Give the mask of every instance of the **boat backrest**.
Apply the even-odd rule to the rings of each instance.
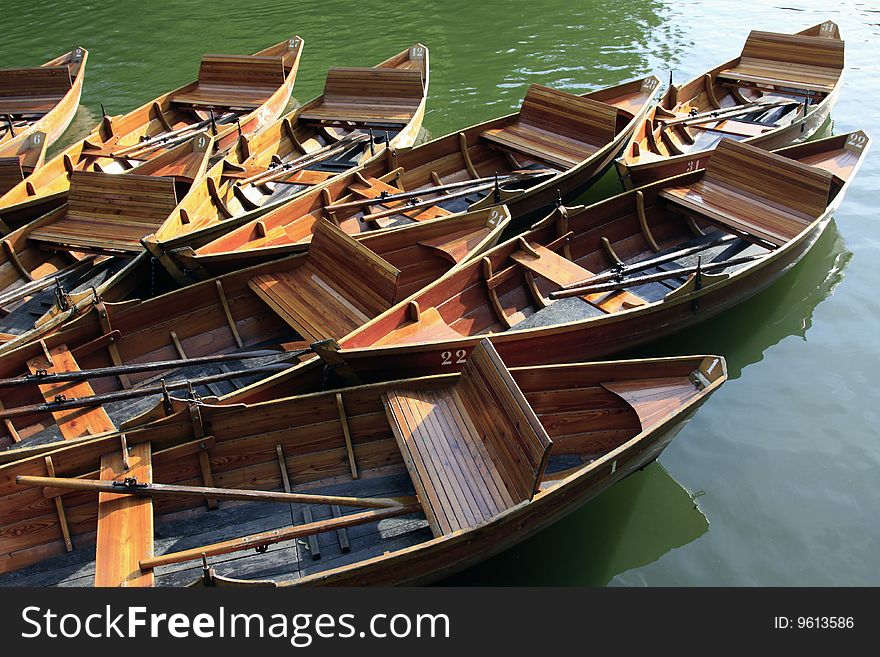
[[[283,58],[278,56],[205,54],[202,59],[199,71],[198,82],[200,88],[215,87],[237,88],[238,87],[276,89],[283,85],[285,81]]]
[[[443,389],[405,388],[388,390],[382,395],[387,417],[433,533],[440,536],[485,523],[511,507],[531,499],[539,488],[552,443],[536,415],[489,341],[485,340],[467,354],[467,363],[457,383]]]
[[[99,172],[76,171],[71,174],[67,217],[116,220],[121,230],[123,223],[160,225],[170,214],[178,203],[173,178],[128,174],[114,174]],[[148,229],[144,234],[150,234]]]
[[[553,89],[542,85],[531,84],[523,101],[518,119],[524,124],[568,137],[575,140],[602,144],[612,141],[616,134],[618,112],[617,108],[602,102]]]
[[[378,104],[404,104],[419,105],[424,94],[422,76],[420,70],[410,69],[355,67],[337,67],[329,70],[325,81],[324,92],[324,101],[330,103],[348,103],[361,101],[367,99]]]
[[[0,98],[45,97],[61,97],[71,88],[72,84],[69,68],[65,66],[53,66],[12,69],[0,69]]]
[[[24,179],[20,158],[16,156],[10,157],[0,157],[0,194],[7,192]]]
[[[385,311],[395,302],[400,275],[400,271],[381,257],[328,221],[322,219],[315,223],[314,232],[307,256],[309,267],[318,272],[325,281],[339,290],[344,290],[362,306],[367,315],[373,316]]]
[[[529,499],[537,492],[552,443],[544,428],[490,341],[484,340],[471,351],[456,387],[471,415],[494,453],[493,457],[499,469],[503,469],[508,489],[514,496],[515,502]]]
[[[752,31],[746,41],[740,59],[771,61],[842,70],[844,66],[844,42],[839,39],[758,31]]]
[[[825,210],[828,203],[833,177],[831,173],[823,169],[813,167],[751,145],[741,143],[731,139],[723,139],[717,146],[706,166],[703,183],[732,187],[746,194],[810,217],[819,217]]]

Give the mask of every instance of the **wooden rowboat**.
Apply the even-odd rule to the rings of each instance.
[[[151,427],[71,445],[0,467],[0,585],[164,586],[183,585],[382,585],[426,583],[465,569],[535,534],[659,456],[681,424],[726,380],[724,359],[713,356],[507,368],[488,341],[474,349],[463,372],[363,386],[250,405],[177,404],[179,410]]]
[[[332,382],[328,374],[347,384],[391,376],[405,377],[460,369],[477,343],[487,336],[510,365],[577,361],[603,357],[646,343],[702,321],[740,303],[776,281],[802,258],[825,229],[862,162],[870,140],[861,131],[791,147],[786,153],[800,161],[730,140],[721,142],[707,163],[707,168],[622,194],[585,208],[559,209],[524,235],[509,240],[434,283],[333,345],[321,344],[320,356],[222,399],[224,403],[252,402],[310,391]]]
[[[35,327],[43,331],[75,315],[98,294],[109,300],[121,300],[131,286],[110,290],[124,278],[135,284],[135,274],[149,271],[141,265],[147,261],[138,240],[152,225],[158,225],[176,205],[178,194],[184,195],[206,170],[211,150],[211,138],[200,135],[165,152],[124,175],[92,171],[75,171],[70,177],[71,187],[64,205],[0,239],[0,329],[6,341],[0,351],[33,337]]]
[[[163,398],[160,378],[173,390],[192,384],[196,394],[220,396],[296,363],[299,350],[318,340],[341,338],[401,300],[495,244],[510,219],[501,207],[365,236],[357,242],[327,221],[318,226],[309,252],[196,284],[141,302],[107,303],[93,299],[79,317],[43,339],[19,345],[0,356],[0,378],[24,377],[22,381],[0,383],[0,402],[4,431],[0,447],[16,443],[44,443],[113,431]],[[112,375],[96,376],[94,368],[115,367]],[[82,401],[94,395],[102,396],[94,401]]]
[[[631,189],[693,170],[687,167],[700,168],[701,163],[722,138],[736,139],[770,150],[809,139],[826,121],[839,95],[844,64],[844,43],[835,22],[827,21],[793,35],[755,31],[751,32],[739,57],[714,68],[679,87],[670,88],[637,129],[616,164],[625,188]]]
[[[253,220],[204,246],[194,249],[192,245],[202,243],[206,234],[214,232],[212,227],[183,234],[173,215],[162,227],[177,232],[177,237],[162,242],[153,235],[142,241],[147,250],[162,263],[171,275],[181,284],[209,278],[306,250],[309,246],[316,223],[328,219],[342,230],[356,238],[406,226],[413,226],[442,217],[448,219],[467,215],[467,205],[452,199],[447,206],[463,212],[454,212],[444,209],[443,204],[427,209],[402,210],[407,214],[376,221],[364,221],[360,208],[344,208],[337,211],[327,211],[328,207],[354,202],[369,196],[377,196],[399,184],[401,171],[397,169],[380,178],[367,177],[360,170],[336,176],[331,180],[302,194],[278,207],[259,212]],[[507,213],[488,206],[489,221],[503,220]],[[404,202],[388,200],[397,207]]]
[[[249,262],[263,261],[290,246],[301,249],[317,216],[329,218],[350,234],[505,203],[515,221],[524,221],[560,199],[572,199],[584,191],[609,165],[649,108],[659,88],[659,79],[651,76],[579,96],[536,85],[530,86],[519,112],[483,123],[402,152],[392,148],[385,151],[385,157],[362,167],[346,178],[345,185],[322,187],[302,202],[267,213],[230,219],[188,234],[184,243],[151,239],[145,246],[180,280],[182,271],[196,266],[185,246],[205,246],[194,253],[206,263],[216,254],[229,265],[237,258],[233,250]],[[179,248],[183,258],[174,260]]]
[[[251,135],[268,126],[279,117],[289,101],[303,48],[303,39],[293,37],[253,55],[203,55],[197,80],[160,96],[123,116],[104,116],[99,125],[84,139],[70,146],[0,198],[0,217],[14,230],[64,203],[72,172],[78,171],[123,173],[200,134],[212,137],[216,154],[221,154],[233,146],[241,135]]]
[[[0,145],[0,194],[3,194],[23,180],[44,163],[47,144],[45,133],[37,131],[30,133],[25,140],[17,140],[13,143]],[[0,232],[7,235],[10,231],[8,227],[0,223]]]
[[[230,219],[282,204],[308,189],[380,156],[387,144],[394,148],[411,148],[419,133],[424,115],[429,79],[428,48],[421,44],[417,44],[371,68],[332,68],[328,73],[323,94],[301,106],[251,138],[242,136],[224,159],[213,166],[199,186],[181,201],[172,218],[150,237],[151,242],[165,243],[183,234],[220,223],[228,227]]]
[[[54,143],[68,127],[79,105],[89,52],[80,46],[38,67],[9,69],[0,69],[0,147],[18,148],[35,132],[42,132],[48,146]]]

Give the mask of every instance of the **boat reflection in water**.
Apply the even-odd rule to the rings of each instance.
[[[660,464],[655,462],[625,479],[593,501],[528,541],[442,583],[451,586],[509,586],[605,586],[621,573],[652,563],[668,552],[692,542],[708,531],[709,521],[694,501],[691,493],[675,480]]]

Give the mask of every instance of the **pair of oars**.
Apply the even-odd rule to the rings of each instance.
[[[588,279],[588,284],[575,283],[567,285],[559,290],[550,293],[549,297],[555,300],[589,294],[614,291],[637,285],[677,278],[687,274],[710,273],[738,265],[751,263],[766,258],[766,253],[729,259],[704,265],[699,262],[694,266],[680,268],[670,271],[665,271],[643,276],[637,276],[605,282],[593,283],[592,279]],[[649,264],[643,268],[649,268]]]
[[[338,141],[284,163],[278,164],[248,178],[236,181],[236,186],[241,186],[265,183],[288,177],[301,170],[327,160],[349,149],[356,144],[367,141],[370,137],[361,133],[351,133]]]
[[[158,385],[135,388],[79,398],[67,399],[4,409],[0,409],[0,420],[15,417],[78,408],[93,407],[108,403],[166,393],[170,391],[198,386],[251,375],[274,373],[291,367],[288,361],[310,352],[310,348],[295,351],[283,352],[264,350],[215,355],[91,369],[30,375],[23,377],[0,379],[0,387],[15,387],[23,385],[42,385],[54,383],[83,381],[91,379],[162,370],[167,370],[190,366],[267,357],[274,357],[271,362],[249,368],[189,379],[162,383]]]
[[[112,157],[125,157],[134,158],[160,148],[169,148],[205,132],[212,125],[221,125],[229,122],[238,117],[235,113],[228,113],[216,119],[208,119],[170,131],[164,132],[129,146],[117,150],[112,153]]]
[[[767,109],[791,103],[788,99],[770,102],[764,101],[755,101],[726,109],[719,109],[708,111],[677,119],[669,120],[659,117],[655,120],[662,123],[663,129],[678,125],[697,125],[734,118],[763,109]]]
[[[475,179],[393,194],[385,194],[372,198],[328,205],[324,209],[329,212],[352,209],[367,208],[374,205],[393,203],[397,201],[412,200],[416,201],[383,211],[365,214],[365,219],[372,220],[400,214],[471,194],[493,188],[500,185],[529,180],[540,176],[555,175],[557,171],[547,170],[519,172],[503,176],[497,176]],[[419,200],[423,196],[440,194],[438,198]]]

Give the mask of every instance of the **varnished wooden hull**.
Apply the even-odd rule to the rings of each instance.
[[[526,364],[547,364],[557,362],[576,362],[604,358],[653,341],[697,324],[739,304],[771,285],[797,264],[819,238],[830,220],[830,215],[819,222],[788,248],[749,272],[679,299],[641,310],[634,309],[604,318],[552,327],[468,337],[454,340],[388,347],[368,348],[347,347],[343,340],[345,362],[366,382],[378,376],[408,377],[420,374],[434,374],[459,370],[467,360],[468,353],[484,338],[488,337],[506,363],[514,367]],[[305,363],[299,373],[295,369],[277,376],[278,380],[291,379],[286,385],[295,385],[295,375],[304,375],[303,384],[310,376]],[[261,394],[259,384],[254,387],[254,394]],[[264,384],[271,387],[272,377]],[[696,300],[699,309],[693,309]]]
[[[89,53],[84,48],[77,48],[81,55],[78,71],[72,81],[71,88],[61,101],[51,110],[29,126],[26,130],[19,131],[14,138],[0,141],[0,146],[8,146],[13,147],[22,143],[34,132],[43,132],[46,136],[47,146],[57,141],[71,123],[79,106],[85,75],[85,71]],[[75,50],[47,63],[46,65],[55,65],[59,62],[71,56]]]
[[[165,257],[165,253],[187,247],[196,248],[272,210],[285,206],[314,189],[327,187],[330,182],[356,168],[384,157],[386,147],[406,149],[412,147],[421,131],[427,99],[429,76],[428,49],[419,43],[374,66],[375,70],[406,71],[417,70],[422,75],[423,95],[410,120],[395,133],[388,144],[354,145],[354,154],[347,154],[348,170],[339,170],[339,160],[334,162],[333,172],[324,170],[320,164],[311,164],[287,176],[286,181],[266,191],[272,185],[244,184],[234,174],[245,169],[251,179],[259,173],[271,173],[270,168],[330,149],[344,139],[351,138],[358,129],[366,137],[365,129],[334,127],[335,133],[299,116],[321,106],[324,99],[323,95],[306,102],[261,131],[251,139],[240,138],[223,159],[211,167],[201,184],[182,200],[166,222],[156,232],[145,239],[144,245],[168,267],[172,275],[178,276],[178,267]],[[416,49],[422,53],[419,59],[413,59],[412,54]]]
[[[526,188],[506,189],[503,183],[496,193],[484,188],[476,193],[477,199],[463,204],[469,210],[483,209],[503,203],[509,208],[515,226],[520,227],[532,219],[542,217],[556,201],[572,201],[593,184],[608,167],[648,111],[659,87],[659,79],[650,76],[592,92],[583,95],[614,107],[621,119],[613,138],[586,157],[569,166],[544,169],[543,179],[525,182]],[[388,179],[403,191],[418,191],[427,195],[440,182],[458,184],[468,180],[490,180],[495,173],[501,176],[521,167],[515,167],[484,137],[484,133],[513,123],[519,114],[513,114],[476,125],[398,153],[396,149],[384,150],[384,156],[365,164],[346,176],[373,180]],[[231,262],[235,256],[231,251],[241,251],[250,263],[271,256],[272,249],[263,247],[265,234],[256,230],[258,222],[265,220],[264,228],[277,229],[280,224],[272,222],[262,208],[250,214],[198,230],[181,239],[174,238],[163,245],[148,242],[148,246],[174,274],[173,270],[191,268],[200,255],[207,261],[220,253]],[[281,216],[303,198],[327,191],[334,201],[341,178],[337,177],[273,210]],[[338,216],[339,225],[352,234],[364,230],[362,226],[346,229],[345,222],[362,223],[369,221],[350,213]],[[203,245],[189,262],[169,262],[167,256],[174,260],[172,251],[179,252],[183,261],[186,245]],[[291,214],[291,218],[281,220],[280,225],[290,226],[304,214]],[[309,212],[321,212],[323,206],[318,205]],[[438,196],[438,207],[448,200]],[[290,238],[289,243],[295,249],[297,240]],[[281,248],[281,237],[274,248]]]
[[[121,163],[125,158],[107,157],[105,151],[138,143],[143,138],[166,132],[168,128],[155,116],[156,108],[161,112],[173,111],[173,97],[196,87],[196,81],[157,97],[123,116],[106,117],[82,140],[75,143],[45,163],[43,167],[0,197],[0,216],[13,230],[62,205],[66,201],[71,170],[97,170],[96,163],[104,170],[115,166],[119,172],[130,169],[130,165],[123,167]],[[242,113],[237,122],[218,126],[213,138],[214,155],[221,155],[237,143],[241,135],[251,135],[272,123],[280,116],[289,101],[298,70],[302,41],[295,37],[256,54],[284,53],[289,45],[296,50],[283,83],[256,109]],[[152,152],[147,161],[168,150],[161,148]]]
[[[796,266],[824,232],[864,157],[864,151],[847,152],[849,140],[866,149],[870,140],[860,132],[785,148],[780,154],[809,161],[832,158],[832,170],[837,157],[849,158],[838,189],[823,213],[788,242],[724,276],[704,276],[702,288],[697,289],[692,275],[680,286],[649,303],[531,328],[504,330],[498,324],[477,317],[492,317],[490,298],[480,291],[485,281],[475,267],[442,280],[413,299],[423,307],[455,308],[455,318],[447,313],[452,338],[420,338],[415,325],[410,332],[401,308],[393,309],[340,342],[340,354],[351,374],[366,382],[378,376],[405,376],[458,370],[466,363],[470,352],[482,339],[489,338],[503,359],[512,366],[527,364],[591,360],[622,352],[695,325],[732,308],[770,286]],[[595,227],[612,225],[608,220],[634,204],[632,191],[569,214],[563,229],[551,222],[526,235],[524,240],[538,239],[537,243],[549,243],[556,231],[569,231],[570,221],[579,221],[574,233],[591,234],[597,242]],[[269,398],[278,394],[293,394],[313,389],[322,366],[317,359],[243,390],[226,401]],[[509,269],[510,255],[520,247],[515,238],[488,252],[485,258],[496,272]],[[663,189],[698,179],[700,171],[642,188],[646,198],[656,198]],[[510,295],[506,311],[495,307],[495,314],[518,309]],[[628,233],[618,231],[616,239],[626,241]],[[637,218],[629,223],[639,231]],[[633,239],[644,240],[637,232]]]
[[[618,176],[626,189],[633,189],[688,172],[701,169],[712,151],[700,151],[679,156],[665,158],[658,161],[635,164],[627,164],[623,158],[616,159],[615,164]],[[809,113],[791,124],[756,138],[751,138],[743,141],[769,150],[773,150],[806,141],[816,134],[828,120],[832,109],[837,100],[840,87],[826,98]]]
[[[235,353],[242,350],[263,350],[268,357],[307,346],[282,313],[254,292],[253,280],[261,276],[283,275],[305,268],[315,251],[241,270],[144,301],[123,301],[116,295],[130,284],[151,277],[148,253],[141,254],[108,282],[108,301],[116,299],[120,303],[99,304],[90,290],[80,295],[68,311],[54,313],[33,330],[0,347],[0,376],[26,374],[34,361],[47,349],[63,348],[70,351],[79,369]],[[465,263],[496,243],[509,220],[489,223],[487,217],[493,210],[470,213],[464,219],[440,220],[364,237],[361,248],[377,258],[388,257],[388,266],[398,268],[399,278],[394,297],[385,301],[383,310]],[[57,417],[39,411],[23,420],[15,419],[17,440],[8,430],[0,439],[0,448],[36,436],[35,440],[47,444],[59,440]],[[33,386],[0,389],[0,397],[8,410],[42,400],[39,387]],[[458,238],[464,231],[470,239],[458,262],[447,252],[421,242]],[[115,377],[103,377],[93,382],[93,394],[104,394],[127,386]],[[240,385],[225,384],[226,389],[209,386],[199,394],[222,396]],[[126,408],[110,418],[119,426],[134,415]],[[154,374],[135,374],[129,379],[134,384],[157,380]],[[354,327],[368,318],[357,311],[353,316]],[[245,371],[254,365],[243,364],[236,368],[245,372],[238,378],[249,378]],[[315,284],[326,290],[326,281]],[[336,287],[330,293],[339,296]]]
[[[657,458],[703,402],[638,441],[632,441],[620,449],[615,457],[605,457],[597,468],[572,477],[571,481],[509,511],[488,523],[472,530],[435,539],[425,544],[385,555],[353,566],[339,568],[305,578],[279,584],[297,586],[382,586],[425,585],[459,573],[519,544],[546,529],[589,502],[621,480],[643,468]]]
[[[680,155],[664,156],[641,161],[632,157],[633,143],[628,143],[622,156],[615,161],[618,176],[626,189],[633,189],[691,171],[697,170],[704,166],[711,149],[694,151]],[[838,99],[842,85],[842,74],[832,90],[824,96],[818,104],[810,106],[807,111],[786,125],[778,127],[763,134],[742,139],[746,143],[770,150],[806,141],[820,130],[829,118],[831,111]],[[699,86],[701,78],[709,75],[713,80],[719,72],[735,65],[739,59],[734,59],[712,69],[678,87],[668,90],[663,102],[664,109],[671,110],[674,103],[674,92]],[[840,38],[839,31],[834,23],[829,22],[810,27],[797,34],[801,36]],[[635,131],[640,134],[645,133],[643,124]]]
[[[658,359],[516,368],[509,371],[511,384],[521,390],[522,404],[533,407],[553,439],[557,470],[539,473],[536,493],[486,519],[453,532],[425,532],[428,512],[411,511],[404,523],[420,525],[399,534],[372,528],[375,544],[364,544],[364,534],[352,536],[348,555],[328,550],[319,560],[283,549],[267,555],[241,554],[241,546],[209,553],[209,562],[219,576],[251,581],[270,565],[270,585],[381,585],[422,584],[447,576],[503,551],[562,518],[621,479],[656,459],[686,421],[726,380],[724,359],[713,355]],[[327,482],[367,491],[389,471],[408,480],[413,475],[391,433],[390,420],[382,410],[387,393],[397,390],[444,391],[469,377],[447,374],[343,389],[249,406],[200,405],[200,420],[192,420],[194,405],[174,400],[172,413],[161,421],[127,435],[129,447],[151,445],[155,481],[167,483],[198,481],[209,468],[217,484],[260,491],[277,490],[282,484],[275,455],[290,454],[284,466],[300,490],[320,490]],[[17,476],[40,475],[50,461],[58,477],[81,477],[118,448],[118,435],[79,439],[44,454],[30,453],[25,459],[0,465],[0,514],[6,527],[0,528],[0,585],[86,585],[107,581],[103,568],[76,553],[95,541],[96,497],[88,492],[69,491],[62,497],[66,520],[59,521],[56,509],[39,488],[26,488]],[[258,519],[262,512],[248,504],[245,522],[224,528],[230,504],[208,513],[201,499],[167,499],[156,502],[153,511],[171,542],[153,551],[151,524],[147,556],[189,565],[168,570],[158,563],[145,585],[186,585],[202,579],[198,553],[176,561],[175,549],[193,540],[186,532],[193,522],[207,523],[224,536],[240,536],[248,531],[244,525],[286,528],[291,520],[286,504],[277,518]],[[342,399],[347,410],[353,450],[348,458],[329,424]],[[628,384],[649,392],[651,410],[601,387]],[[214,435],[192,441],[190,436],[203,421]],[[577,438],[585,425],[605,429],[583,441]],[[74,554],[66,556],[62,528],[69,533]],[[68,557],[83,567],[71,574]],[[353,477],[348,464],[356,463],[361,475]],[[132,540],[143,541],[149,538],[136,530]]]

